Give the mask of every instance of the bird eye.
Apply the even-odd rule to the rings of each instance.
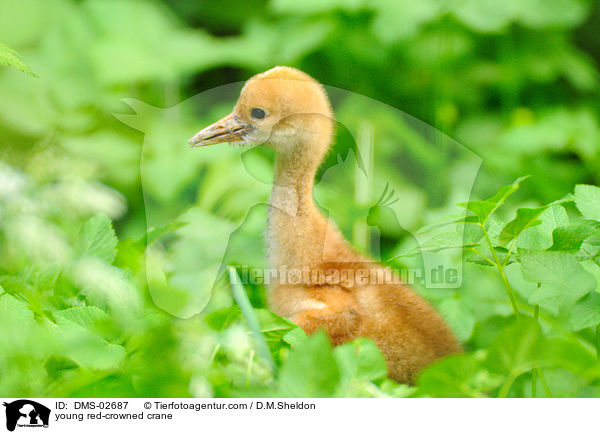
[[[266,117],[266,113],[263,109],[259,108],[252,108],[251,111],[251,117],[255,119],[263,119]]]

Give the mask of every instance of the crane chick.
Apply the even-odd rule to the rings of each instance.
[[[375,263],[357,253],[343,237],[333,222],[322,215],[313,201],[313,183],[316,172],[332,143],[334,127],[334,117],[328,97],[320,84],[308,75],[294,68],[278,66],[251,78],[244,86],[232,113],[197,133],[189,142],[194,147],[226,142],[239,142],[251,145],[265,144],[275,150],[275,176],[270,201],[267,235],[267,250],[271,266],[278,272],[278,279],[269,287],[269,302],[273,311],[292,320],[308,334],[324,328],[335,346],[359,337],[370,337],[386,358],[390,378],[411,384],[421,369],[440,357],[461,350],[457,340],[445,322],[433,308],[400,280],[390,269]]]

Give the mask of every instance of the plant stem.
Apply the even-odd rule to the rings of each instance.
[[[600,359],[600,325],[599,323],[596,327],[596,354],[598,359]]]
[[[552,398],[552,394],[543,374],[543,373],[539,367],[538,369],[538,373],[543,386],[545,391],[546,397]]]
[[[513,384],[517,377],[517,375],[511,374],[510,374],[502,386],[498,394],[498,398],[506,398]]]
[[[508,281],[507,277],[505,273],[504,268],[501,268],[500,271],[501,276],[511,302],[514,311],[517,318],[520,318],[520,314],[519,309],[517,303],[516,297],[513,290]]]
[[[503,266],[506,266],[508,263],[512,254],[514,248],[516,244],[517,240],[515,239],[510,248],[504,261]]]
[[[534,368],[532,371],[532,398],[536,398],[537,396],[537,382],[538,372],[539,368]],[[537,323],[539,316],[539,305],[536,304],[534,307],[534,318]]]
[[[471,246],[471,250],[479,256],[485,260],[491,265],[497,268],[497,265],[486,256],[479,252],[476,248],[472,247]]]
[[[504,269],[504,265],[499,259],[494,249],[493,245],[485,227],[485,225],[479,225],[481,226],[487,243],[494,258],[496,268],[497,268],[500,273],[503,282],[506,289],[507,294],[509,298],[514,312],[517,318],[520,318],[520,314],[515,294],[508,280]]]
[[[221,345],[219,344],[217,344],[213,350],[210,357],[208,364],[209,366],[212,365],[213,362],[217,354],[220,349]]]

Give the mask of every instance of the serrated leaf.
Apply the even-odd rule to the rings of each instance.
[[[106,312],[94,306],[79,306],[55,312],[55,317],[61,317],[89,330],[93,330],[96,324],[99,322],[108,320],[110,317]]]
[[[600,221],[600,187],[590,185],[580,184],[575,186],[575,203],[578,209],[585,218]]]
[[[120,345],[112,344],[92,332],[87,328],[68,318],[73,316],[70,312],[63,316],[60,312],[56,312],[56,318],[58,329],[56,332],[62,343],[64,348],[64,354],[86,369],[107,369],[116,368],[124,358],[126,353],[125,348]]]
[[[526,281],[541,283],[540,287],[533,291],[529,298],[530,304],[538,304],[556,313],[563,309],[570,309],[578,299],[592,291],[596,286],[596,279],[580,265],[575,257],[566,253],[557,251],[529,251],[520,249],[519,258],[522,265],[522,274]]]
[[[71,270],[70,277],[71,281],[80,288],[92,304],[103,307],[108,306],[112,312],[119,321],[132,321],[136,318],[141,305],[140,295],[135,287],[126,277],[122,270],[116,267],[109,265],[96,257],[82,259],[76,262]]]
[[[81,258],[88,257],[94,257],[100,259],[110,265],[115,258],[117,251],[117,239],[110,219],[106,214],[100,213],[87,220],[83,225],[80,231],[78,239],[76,243],[75,250],[76,255]]]
[[[32,76],[37,77],[31,70],[20,58],[17,52],[8,46],[4,44],[0,43],[0,64],[6,65],[15,68]]]

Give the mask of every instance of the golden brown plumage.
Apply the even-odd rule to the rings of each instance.
[[[340,344],[361,336],[372,338],[386,358],[390,377],[398,381],[412,383],[417,373],[425,366],[440,357],[460,350],[459,344],[447,325],[431,306],[395,277],[383,283],[372,276],[391,275],[388,269],[358,254],[344,239],[334,223],[324,217],[317,209],[312,194],[314,176],[332,141],[334,118],[328,98],[322,87],[307,74],[290,67],[276,67],[250,79],[246,84],[232,113],[196,134],[190,141],[193,146],[242,141],[252,145],[265,144],[275,149],[275,180],[271,196],[267,236],[269,262],[279,273],[279,279],[269,289],[270,304],[273,311],[294,321],[309,334],[319,329],[326,330],[334,344]]]

